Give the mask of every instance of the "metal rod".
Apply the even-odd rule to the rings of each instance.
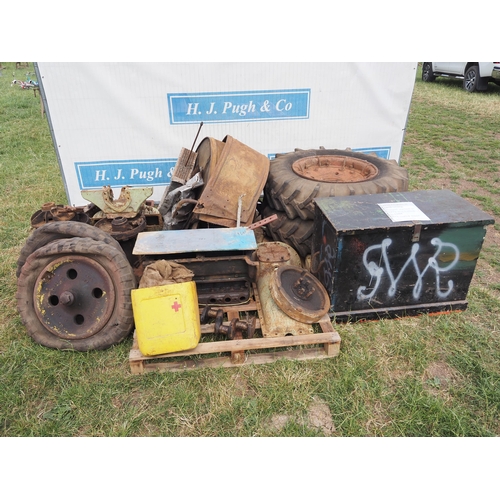
[[[196,142],[199,134],[203,125],[203,121],[201,122],[197,133],[192,146],[190,150],[190,152],[186,161],[186,166],[190,165],[189,164],[189,160],[191,156]]]

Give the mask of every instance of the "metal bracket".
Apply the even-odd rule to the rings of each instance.
[[[422,226],[421,224],[416,223],[414,227],[413,235],[411,241],[414,242],[418,242],[420,239],[421,234]]]

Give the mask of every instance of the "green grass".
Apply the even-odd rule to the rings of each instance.
[[[32,343],[16,312],[16,260],[29,231],[30,216],[45,202],[67,203],[64,188],[46,119],[40,113],[40,102],[33,92],[11,87],[13,64],[9,65],[0,78],[0,197],[2,204],[0,230],[0,436],[319,436],[496,436],[500,435],[500,355],[499,321],[500,309],[498,225],[488,227],[488,234],[468,296],[469,308],[463,313],[341,325],[336,325],[343,341],[338,358],[303,362],[281,361],[267,365],[133,376],[128,365],[131,338],[106,351],[83,353],[54,351]],[[418,74],[400,163],[409,170],[410,190],[450,188],[498,219],[500,207],[500,87],[491,86],[486,94],[467,94],[458,83],[439,80],[429,85],[421,82]],[[323,409],[329,426],[315,424],[310,412],[315,408]],[[23,78],[25,70],[17,70],[16,78]]]

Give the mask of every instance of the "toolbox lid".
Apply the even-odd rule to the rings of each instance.
[[[314,200],[319,209],[337,231],[363,230],[379,228],[404,227],[413,226],[417,224],[427,225],[444,224],[451,226],[457,226],[487,225],[495,222],[491,215],[482,211],[452,191],[446,190],[423,190],[417,191],[321,198]]]
[[[188,253],[194,252],[227,251],[236,251],[255,250],[257,247],[254,231],[245,227],[237,228],[217,228],[157,231],[139,233],[133,251],[133,255],[154,255]]]

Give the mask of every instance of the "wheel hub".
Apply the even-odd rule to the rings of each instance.
[[[274,275],[274,279],[271,282],[271,296],[283,312],[292,318],[298,321],[310,324],[318,321],[328,312],[330,305],[330,301],[327,292],[317,278],[307,271],[296,266],[285,265],[277,268]]]
[[[370,180],[378,175],[378,168],[373,164],[367,161],[352,157],[344,156],[320,155],[318,156],[309,156],[295,161],[292,165],[293,171],[298,175],[304,178],[314,180],[321,182],[342,183],[348,183],[365,181]]]
[[[109,275],[103,267],[96,261],[84,256],[66,256],[54,260],[43,269],[35,283],[34,296],[35,312],[44,327],[57,336],[64,339],[80,339],[87,338],[97,333],[105,326],[113,311],[115,300],[114,287]]]

